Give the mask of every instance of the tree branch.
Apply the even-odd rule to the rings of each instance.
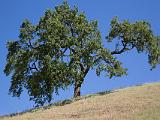
[[[118,54],[120,54],[126,51],[128,51],[134,48],[134,46],[133,44],[131,48],[127,48],[127,43],[124,43],[124,41],[122,41],[123,48],[122,49],[118,51],[116,50],[111,52],[111,55]]]
[[[88,65],[86,69],[84,72],[84,78],[86,76],[90,68]]]
[[[38,67],[37,69],[36,62],[37,60],[33,62],[32,67],[30,65],[29,68],[31,70],[37,70],[35,71],[39,72]]]

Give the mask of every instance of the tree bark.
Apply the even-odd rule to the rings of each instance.
[[[74,91],[74,98],[79,97],[81,95],[80,88],[81,90],[81,85],[82,83],[75,82],[75,84],[74,88],[75,86]]]
[[[90,68],[88,65],[87,67],[84,71],[84,67],[81,65],[80,64],[81,68],[81,71],[83,71],[83,75],[79,80],[75,80],[74,91],[74,98],[81,96],[81,91],[80,93],[82,82],[83,84],[84,79],[88,72]]]

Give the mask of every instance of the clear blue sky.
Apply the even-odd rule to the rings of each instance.
[[[3,72],[4,67],[5,63],[5,59],[7,54],[6,43],[9,40],[14,40],[18,38],[19,31],[19,27],[25,18],[29,19],[33,23],[37,23],[39,19],[44,13],[45,10],[49,8],[53,8],[57,5],[61,4],[63,0],[0,0],[0,61],[0,115],[8,114],[15,112],[19,112],[33,107],[33,102],[30,102],[27,93],[23,93],[20,98],[12,98],[12,96],[8,95],[8,91],[10,84],[10,77],[6,77]],[[80,10],[85,12],[89,20],[95,19],[99,21],[99,28],[102,33],[103,42],[106,43],[105,39],[105,35],[108,33],[110,21],[114,16],[118,16],[122,20],[127,19],[133,22],[137,20],[146,20],[150,22],[155,34],[160,35],[160,17],[159,13],[160,9],[159,4],[160,6],[160,0],[120,0],[122,1],[116,0],[67,0],[71,6],[76,5],[78,6]],[[88,75],[85,79],[85,81],[82,87],[82,94],[89,94],[110,89],[114,89],[123,87],[127,86],[131,86],[143,83],[153,82],[160,81],[160,68],[159,66],[151,72],[150,67],[147,62],[147,56],[144,54],[138,54],[134,51],[121,55],[118,58],[124,63],[123,66],[129,68],[128,76],[117,78],[110,79],[106,77],[102,76],[97,78],[94,71],[90,71]],[[73,89],[72,87],[65,91],[61,91],[59,96],[55,96],[55,101],[67,98],[71,98],[73,94]],[[112,48],[112,44],[108,44],[105,46]]]

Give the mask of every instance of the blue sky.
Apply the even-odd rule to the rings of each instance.
[[[24,19],[29,19],[34,25],[38,22],[40,17],[44,14],[45,10],[49,8],[53,8],[57,5],[61,4],[63,0],[5,0],[1,0],[0,3],[0,57],[0,115],[8,114],[15,112],[19,112],[33,107],[33,102],[29,101],[29,97],[25,91],[20,98],[14,98],[8,94],[8,90],[10,85],[10,77],[6,77],[3,72],[4,67],[5,63],[5,59],[7,54],[6,43],[9,40],[17,40],[19,32],[19,27]],[[89,20],[98,20],[99,24],[99,28],[102,33],[103,42],[107,47],[111,48],[114,46],[111,44],[106,44],[105,35],[108,34],[110,21],[114,16],[118,16],[120,20],[127,19],[132,22],[139,20],[146,20],[151,23],[153,31],[156,35],[160,35],[160,16],[158,13],[160,10],[160,0],[120,0],[122,1],[114,0],[67,0],[71,6],[76,5],[79,7],[80,11],[84,11],[86,15]],[[137,54],[134,50],[119,56],[117,58],[123,62],[123,66],[128,68],[128,75],[120,78],[114,78],[110,79],[104,76],[97,77],[94,71],[90,71],[86,78],[84,83],[82,87],[82,94],[89,94],[101,91],[112,89],[120,88],[128,86],[131,86],[144,83],[160,81],[160,68],[159,66],[151,72],[150,67],[147,61],[147,55],[143,54]],[[67,91],[60,91],[60,95],[54,97],[56,101],[67,98],[71,98],[73,94],[73,87],[69,87]]]

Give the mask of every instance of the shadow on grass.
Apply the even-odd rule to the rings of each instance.
[[[108,94],[115,92],[115,91],[110,90],[108,91],[101,92],[94,94],[93,94],[82,96],[76,98],[68,99],[54,103],[43,107],[44,111],[46,109],[48,109],[54,106],[62,106],[73,103],[74,102],[84,99],[91,98],[91,97],[100,96]]]
[[[108,91],[107,91],[96,93],[99,95],[104,95],[109,94],[114,92],[116,91],[110,90]]]

